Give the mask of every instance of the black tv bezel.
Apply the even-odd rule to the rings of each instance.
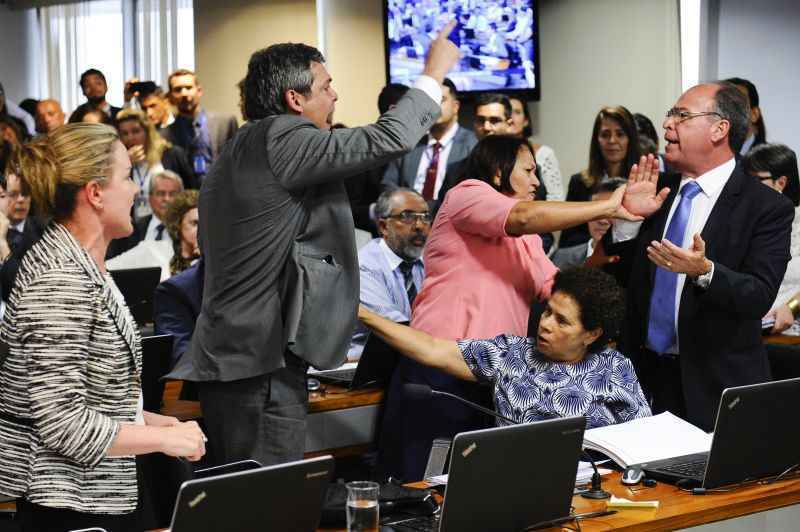
[[[534,28],[533,35],[534,57],[534,65],[536,77],[536,84],[535,88],[521,89],[473,90],[459,90],[459,99],[466,100],[474,99],[483,94],[499,92],[507,95],[516,97],[524,101],[540,101],[541,97],[541,66],[539,40],[539,0],[530,0],[533,11],[533,21]],[[384,47],[384,63],[386,84],[392,83],[390,71],[390,58],[388,42],[388,0],[382,0],[383,43]]]

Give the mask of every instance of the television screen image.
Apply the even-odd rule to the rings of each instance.
[[[455,19],[457,23],[449,38],[461,49],[461,60],[448,75],[460,92],[527,91],[529,97],[539,99],[538,34],[535,0],[385,0],[385,27],[388,82],[411,85],[423,70],[424,60],[431,42],[448,22]]]

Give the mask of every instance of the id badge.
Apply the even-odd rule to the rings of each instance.
[[[195,174],[203,174],[207,173],[207,163],[205,159],[202,155],[198,154],[193,157],[193,167]]]

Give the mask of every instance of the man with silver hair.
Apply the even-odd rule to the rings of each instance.
[[[373,239],[360,250],[358,256],[360,280],[360,302],[371,310],[396,322],[410,322],[412,304],[425,276],[421,255],[431,227],[431,214],[427,203],[421,194],[409,188],[399,188],[381,193],[376,202],[375,213],[381,238]],[[348,360],[359,359],[366,341],[367,331],[359,321],[348,351]]]

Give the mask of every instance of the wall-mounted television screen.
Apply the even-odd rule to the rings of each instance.
[[[539,99],[540,86],[537,0],[384,0],[384,26],[386,45],[387,78],[389,83],[412,84],[422,71],[425,57],[431,42],[446,23],[454,19],[458,22],[449,38],[461,49],[461,60],[448,75],[460,92],[471,93],[503,91],[516,93],[527,99]]]

